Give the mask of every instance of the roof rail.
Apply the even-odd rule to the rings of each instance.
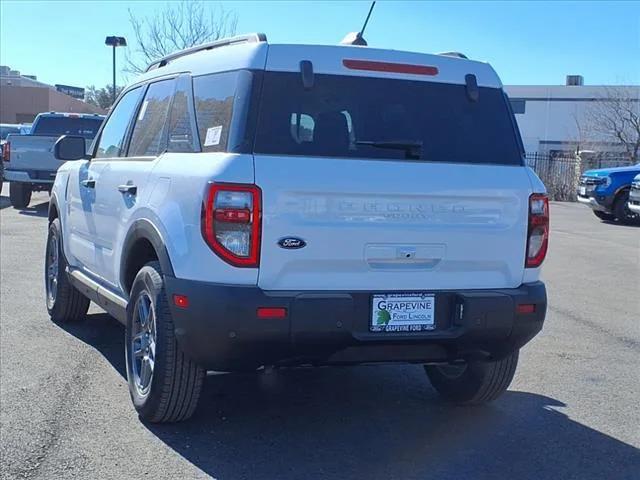
[[[468,59],[468,57],[460,52],[451,51],[449,52],[445,52],[439,53],[437,54],[443,56],[456,57],[454,58]]]
[[[226,38],[198,45],[172,53],[156,60],[147,67],[146,72],[155,69],[160,68],[166,65],[171,61],[181,57],[201,51],[237,44],[246,43],[250,43],[267,42],[267,36],[263,33],[253,33],[232,37]]]

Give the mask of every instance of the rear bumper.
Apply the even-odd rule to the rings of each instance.
[[[23,183],[32,183],[53,184],[55,180],[56,171],[40,170],[14,170],[5,168],[4,175],[5,181]]]
[[[374,333],[369,331],[372,292],[350,292],[264,291],[256,287],[231,286],[183,280],[166,276],[165,283],[178,341],[184,352],[206,368],[221,371],[251,369],[261,365],[352,364],[375,362],[402,362],[417,363],[444,362],[468,356],[501,357],[523,346],[541,330],[546,312],[546,289],[541,281],[510,289],[436,292],[435,330],[427,332],[403,333]],[[284,307],[288,311],[285,319],[258,319],[256,313],[258,307]],[[174,294],[188,295],[189,308],[176,307],[172,300]],[[535,304],[535,313],[516,314],[516,304]]]

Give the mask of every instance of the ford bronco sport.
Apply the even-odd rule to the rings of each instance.
[[[520,349],[541,330],[546,310],[546,291],[538,276],[548,246],[549,214],[544,185],[523,162],[523,149],[513,114],[495,71],[487,64],[449,55],[431,55],[349,46],[269,45],[263,35],[256,34],[205,44],[161,58],[123,92],[99,131],[91,153],[85,154],[84,137],[64,136],[55,144],[56,157],[68,161],[58,170],[51,198],[45,274],[47,309],[55,322],[80,321],[92,300],[125,324],[127,378],[133,402],[141,417],[155,423],[187,419],[195,410],[206,370],[247,371],[267,366],[338,365],[378,362],[403,362],[423,365],[432,384],[447,400],[468,405],[491,401],[505,391],[513,378]]]

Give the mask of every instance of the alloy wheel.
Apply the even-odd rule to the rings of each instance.
[[[133,314],[131,342],[131,355],[130,360],[134,383],[139,395],[144,396],[148,394],[153,378],[153,374],[155,362],[156,346],[156,318],[153,302],[150,296],[146,291],[142,291],[137,298]]]
[[[50,235],[50,236],[47,248],[46,274],[46,283],[47,305],[49,309],[53,308],[57,297],[58,279],[58,266],[59,258],[58,239],[56,235]]]

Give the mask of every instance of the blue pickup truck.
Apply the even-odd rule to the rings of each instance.
[[[640,215],[640,172],[633,180],[630,191],[629,196],[629,201],[628,206],[631,211],[639,215]]]
[[[602,220],[617,221],[626,224],[640,224],[640,214],[629,208],[629,194],[634,177],[640,173],[640,164],[632,166],[599,169],[587,171],[581,176],[577,193],[578,201],[591,207],[595,215]]]

